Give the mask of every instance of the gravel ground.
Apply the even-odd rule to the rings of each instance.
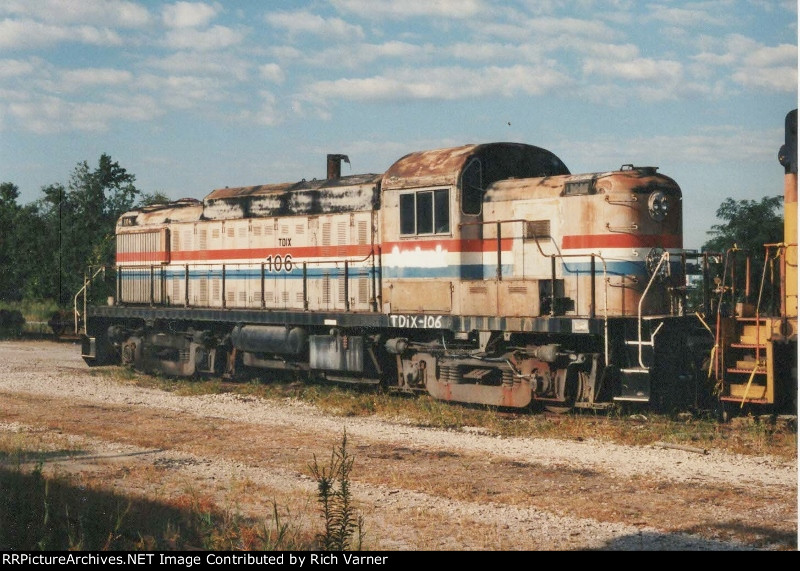
[[[67,442],[74,452],[54,459],[48,468],[85,474],[96,473],[116,490],[167,497],[183,486],[230,498],[232,482],[247,483],[249,502],[236,501],[240,510],[264,513],[266,502],[257,498],[280,498],[311,525],[315,486],[306,469],[313,455],[325,459],[345,429],[356,460],[353,488],[367,527],[367,549],[400,550],[797,550],[797,461],[737,455],[711,450],[704,453],[654,446],[624,446],[595,441],[492,437],[477,429],[442,431],[371,418],[341,418],[323,414],[312,406],[294,400],[268,401],[231,394],[184,396],[112,382],[107,376],[93,374],[82,362],[77,344],[2,340],[0,344],[0,434],[34,435],[63,448]],[[150,469],[149,480],[131,477],[131,466]],[[117,476],[124,463],[126,477]]]

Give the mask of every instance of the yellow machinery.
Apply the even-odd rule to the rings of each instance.
[[[797,227],[797,108],[786,115],[786,141],[779,151],[779,162],[785,167],[784,201],[784,242],[764,245],[764,272],[758,288],[758,300],[754,305],[737,303],[732,315],[727,318],[717,311],[714,369],[718,383],[720,401],[733,413],[748,406],[755,406],[765,412],[797,414],[797,338],[798,320]],[[762,308],[762,295],[765,285],[774,287],[779,293],[779,305],[768,312]],[[728,291],[723,282],[720,292]],[[749,279],[745,290],[749,294]]]

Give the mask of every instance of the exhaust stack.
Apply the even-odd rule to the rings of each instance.
[[[327,180],[336,179],[341,178],[341,165],[342,161],[350,164],[348,156],[343,154],[327,154]]]

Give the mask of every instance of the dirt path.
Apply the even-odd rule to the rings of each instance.
[[[188,493],[212,499],[218,505],[265,518],[274,501],[287,508],[297,526],[319,527],[314,482],[308,469],[315,456],[324,462],[347,430],[348,448],[355,459],[352,482],[367,534],[365,548],[377,550],[704,550],[797,549],[797,462],[768,457],[743,457],[711,450],[704,454],[668,448],[619,446],[593,441],[499,438],[482,434],[480,430],[442,431],[367,418],[328,417],[309,405],[292,400],[270,402],[229,394],[188,397],[113,382],[84,366],[76,344],[4,341],[0,344],[0,436],[34,439],[47,454],[44,469],[78,473],[117,492],[139,494],[161,502]]]

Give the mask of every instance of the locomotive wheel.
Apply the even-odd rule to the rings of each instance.
[[[581,394],[583,379],[582,375],[577,372],[568,375],[565,382],[563,403],[546,404],[544,407],[547,411],[557,414],[565,414],[573,410],[578,394]]]

